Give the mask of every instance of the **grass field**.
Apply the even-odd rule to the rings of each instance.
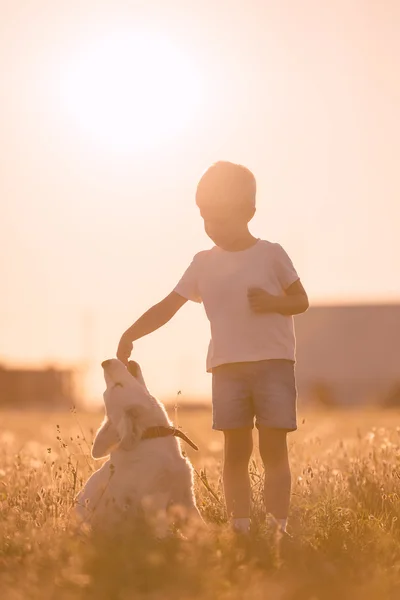
[[[179,411],[178,423],[200,447],[199,454],[185,447],[196,469],[196,492],[200,509],[211,527],[208,535],[190,543],[174,539],[158,542],[146,537],[131,539],[93,539],[75,534],[70,524],[69,514],[75,494],[90,472],[99,465],[90,459],[89,450],[93,430],[98,426],[101,416],[70,413],[61,415],[0,413],[0,596],[1,600],[98,599],[111,600],[148,599],[295,600],[396,600],[400,598],[400,429],[399,414],[392,412],[316,412],[300,415],[298,432],[290,436],[290,450],[293,473],[292,502],[289,530],[295,540],[285,555],[280,554],[270,534],[264,529],[261,496],[261,471],[256,454],[251,466],[256,530],[250,542],[245,547],[234,539],[226,525],[220,481],[222,452],[221,434],[211,431],[209,411]]]

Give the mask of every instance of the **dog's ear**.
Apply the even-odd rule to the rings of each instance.
[[[99,459],[109,455],[112,449],[117,446],[120,440],[118,433],[112,424],[110,420],[106,417],[97,432],[94,440],[92,449],[91,454],[94,459]]]
[[[122,411],[122,414],[117,426],[117,429],[120,442],[119,447],[124,450],[128,451],[131,450],[139,443],[143,430],[140,424],[140,419],[143,409],[139,406],[135,406]]]

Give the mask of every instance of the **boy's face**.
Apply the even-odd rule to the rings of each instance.
[[[247,230],[248,223],[254,214],[255,209],[252,207],[245,207],[241,209],[232,206],[226,207],[214,207],[201,207],[200,213],[204,221],[204,225],[205,231],[209,238],[218,246],[222,248],[228,248],[234,244]]]

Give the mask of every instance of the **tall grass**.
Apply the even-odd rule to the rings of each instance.
[[[394,600],[400,598],[400,435],[393,412],[390,416],[337,413],[333,415],[315,418],[313,424],[292,438],[291,457],[293,478],[290,532],[293,536],[292,544],[278,545],[272,533],[265,528],[262,501],[262,470],[256,458],[251,464],[254,532],[249,541],[237,540],[227,527],[221,484],[221,452],[209,431],[208,419],[198,416],[186,417],[185,428],[194,437],[201,438],[202,453],[194,459],[196,471],[196,493],[200,509],[211,530],[189,541],[173,538],[157,542],[143,530],[117,536],[89,536],[76,531],[71,515],[74,496],[88,476],[98,465],[90,458],[91,428],[97,426],[99,418],[85,417],[83,424],[72,413],[62,424],[39,415],[3,417],[0,432],[0,598],[6,600],[93,599],[148,599],[255,600],[329,600],[333,599]]]

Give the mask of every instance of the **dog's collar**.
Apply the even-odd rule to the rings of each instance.
[[[178,437],[182,439],[192,447],[196,451],[199,449],[196,444],[189,439],[182,431],[173,427],[165,426],[154,426],[146,429],[143,433],[141,439],[151,439],[161,437],[173,436]]]

